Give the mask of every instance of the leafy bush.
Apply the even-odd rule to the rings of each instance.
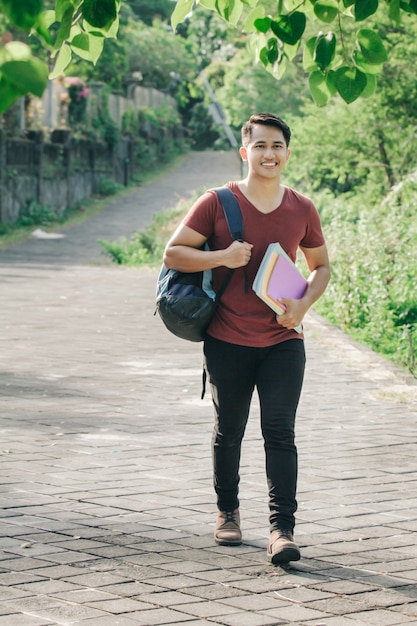
[[[135,175],[135,180],[141,177],[141,172],[149,172],[162,163],[167,163],[173,160],[178,155],[187,151],[188,147],[183,137],[182,124],[178,111],[166,103],[156,107],[144,107],[138,111],[130,110],[124,113],[122,123],[123,131],[133,136],[135,149],[134,160],[137,171]]]
[[[59,217],[58,214],[48,207],[43,206],[34,201],[32,201],[27,208],[22,214],[18,221],[18,224],[15,226],[21,226],[42,225],[54,222],[59,221]]]
[[[102,178],[97,184],[96,191],[98,195],[103,196],[107,196],[114,195],[123,190],[124,186],[112,179]]]
[[[414,207],[417,190],[417,176],[412,174],[393,190],[382,203],[372,204],[372,200],[361,195],[333,198],[327,209],[322,209],[323,222],[327,236],[332,266],[332,280],[326,292],[317,305],[317,310],[347,333],[416,374],[415,359],[417,345],[417,306],[415,296],[415,286],[417,282],[417,265],[415,261],[415,252],[417,245],[417,225],[414,216]]]
[[[204,103],[197,103],[191,110],[187,127],[192,145],[195,150],[202,150],[213,147],[213,143],[219,138],[219,134],[216,129],[212,117]]]

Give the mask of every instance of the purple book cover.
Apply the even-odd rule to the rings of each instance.
[[[275,300],[282,298],[295,299],[299,299],[304,295],[307,285],[306,279],[301,275],[296,267],[291,260],[280,254],[274,267],[268,282],[267,291],[268,296]]]

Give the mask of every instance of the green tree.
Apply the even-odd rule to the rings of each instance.
[[[177,0],[172,19],[174,30],[197,5],[216,12],[227,22],[235,26],[250,37],[252,49],[266,69],[277,78],[281,78],[291,61],[301,62],[309,77],[309,87],[316,105],[325,105],[337,92],[348,104],[361,97],[370,96],[376,89],[376,76],[381,74],[384,63],[389,59],[384,34],[378,26],[386,15],[400,28],[402,17],[417,13],[417,0],[392,0],[384,5],[379,5],[379,0],[310,0],[300,3],[293,0],[280,0],[273,5],[268,1],[260,0]]]
[[[173,4],[172,0],[129,0],[129,5],[134,15],[147,25],[152,25],[157,20],[168,21],[172,13],[173,8]]]
[[[417,98],[417,87],[413,60],[417,53],[417,25],[414,21],[405,21],[402,30],[386,26],[385,35],[391,46],[391,54],[389,60],[384,66],[379,82],[378,90],[372,98],[359,100],[349,105],[338,99],[334,99],[326,106],[326,116],[317,115],[317,108],[311,103],[301,108],[301,117],[293,116],[291,123],[294,133],[292,144],[293,154],[287,169],[295,186],[301,185],[306,191],[330,190],[334,195],[349,193],[364,195],[366,189],[371,190],[370,195],[376,199],[384,195],[415,168],[417,110],[414,105]]]
[[[226,62],[233,58],[237,49],[246,46],[241,36],[234,28],[219,17],[216,13],[197,8],[194,12],[192,19],[188,19],[178,25],[177,32],[180,36],[186,40],[187,47],[190,52],[196,59],[199,69],[202,70],[215,61]]]
[[[131,72],[141,72],[143,80],[143,84],[147,84],[162,90],[168,90],[175,91],[181,81],[193,80],[197,72],[197,66],[195,60],[188,52],[186,44],[182,38],[174,37],[172,32],[158,25],[150,27],[145,25],[141,22],[130,21],[123,34],[128,55],[128,67]]]
[[[103,82],[105,85],[113,90],[123,90],[125,76],[129,70],[128,61],[128,52],[126,46],[126,40],[122,37],[118,35],[117,39],[110,39],[106,44],[96,64],[89,63],[81,59],[74,58],[72,63],[67,69],[68,74],[81,76],[88,82]]]
[[[123,7],[120,13],[120,24],[117,39],[108,40],[100,57],[95,66],[79,59],[69,67],[69,71],[83,77],[86,81],[101,81],[113,89],[121,90],[125,88],[125,82],[128,74],[136,73],[141,79],[141,85],[150,86],[176,95],[180,92],[179,98],[185,96],[182,87],[195,79],[198,69],[195,59],[189,51],[186,41],[181,37],[175,37],[172,31],[156,21],[153,26],[149,26],[137,18],[130,12],[125,14]]]
[[[223,85],[216,91],[216,95],[226,113],[230,124],[237,129],[241,126],[242,120],[246,119],[256,110],[270,111],[285,117],[292,115],[299,116],[305,99],[308,93],[308,87],[307,82],[297,70],[295,66],[290,68],[279,83],[258,64],[254,64],[251,56],[246,49],[238,51],[232,62],[224,64]]]

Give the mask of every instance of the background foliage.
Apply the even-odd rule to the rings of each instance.
[[[412,155],[416,153],[417,113],[410,104],[416,86],[410,60],[416,52],[416,24],[414,19],[401,32],[386,30],[392,44],[390,58],[382,72],[377,93],[370,99],[361,99],[350,105],[337,98],[327,105],[324,115],[315,106],[306,102],[300,115],[289,115],[293,134],[291,158],[287,167],[288,182],[311,195],[320,210],[330,250],[333,273],[331,284],[317,306],[318,310],[345,331],[417,374],[416,362],[417,346],[417,311],[414,292],[417,281],[417,223],[415,212],[417,193],[415,160]]]

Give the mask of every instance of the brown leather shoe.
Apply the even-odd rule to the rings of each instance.
[[[240,519],[239,510],[237,509],[233,511],[219,511],[216,526],[214,533],[214,539],[218,545],[227,546],[236,546],[242,544],[242,536],[240,528]]]
[[[291,561],[296,561],[300,559],[300,551],[298,547],[294,542],[294,538],[292,532],[289,530],[276,530],[271,533],[270,539],[267,552],[268,558],[273,564],[287,563]]]

